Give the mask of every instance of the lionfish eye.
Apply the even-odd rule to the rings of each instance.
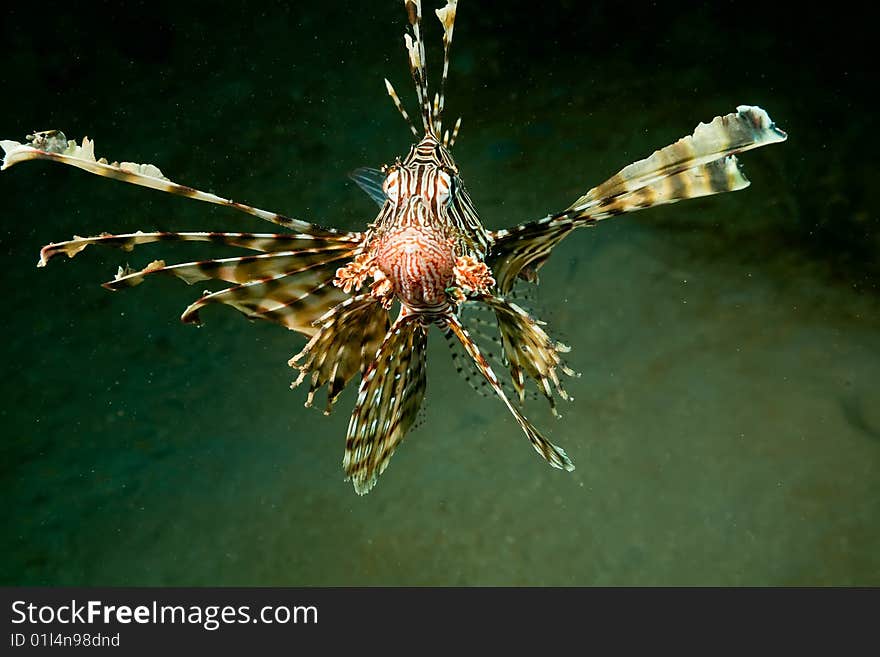
[[[437,200],[439,204],[448,205],[451,203],[453,197],[454,179],[445,171],[441,169],[437,172],[436,189]]]
[[[395,168],[389,171],[383,183],[383,191],[388,199],[395,203],[397,203],[399,195],[399,170]]]

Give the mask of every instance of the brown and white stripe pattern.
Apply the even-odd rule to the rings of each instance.
[[[1,171],[21,162],[40,159],[53,161],[78,168],[97,175],[209,203],[228,207],[298,232],[328,237],[351,238],[352,234],[330,228],[326,228],[257,208],[174,182],[165,177],[159,168],[151,164],[139,164],[128,162],[108,162],[105,158],[95,159],[94,142],[85,137],[79,146],[72,140],[68,141],[60,130],[30,135],[31,146],[8,140],[0,141],[0,145],[5,153]]]
[[[443,30],[444,59],[440,87],[432,102],[428,82],[424,42],[422,35],[422,9],[421,0],[403,0],[411,32],[405,33],[404,38],[411,75],[415,86],[424,134],[435,137],[439,142],[443,134],[442,117],[446,102],[446,85],[448,77],[451,45],[453,36],[458,0],[448,0],[443,8],[434,10]],[[418,134],[391,83],[385,78],[386,89],[396,107],[410,127],[414,135]],[[448,131],[442,140],[443,145],[452,148],[460,126],[460,117],[455,124],[451,140]]]
[[[54,257],[64,254],[72,258],[87,247],[92,245],[111,246],[130,253],[137,245],[159,242],[207,242],[262,252],[269,252],[307,250],[348,250],[360,240],[343,241],[335,239],[331,240],[311,235],[291,233],[274,234],[270,233],[191,232],[155,232],[147,233],[138,231],[133,233],[115,235],[108,233],[92,237],[75,237],[71,240],[57,243],[52,243],[42,248],[37,266],[42,268]]]
[[[457,7],[457,0],[448,0],[446,5],[441,9],[434,10],[443,27],[444,32],[443,37],[444,55],[442,75],[438,100],[437,105],[437,110],[434,117],[434,124],[435,134],[440,135],[442,128],[442,114],[445,107],[445,93],[449,67],[450,57],[450,50],[453,36]]]
[[[311,337],[319,330],[314,323],[329,310],[348,298],[348,294],[332,284],[336,269],[346,258],[323,263],[319,266],[290,272],[282,272],[205,295],[186,308],[181,316],[182,321],[197,324],[201,322],[200,313],[209,304],[224,304],[236,309],[250,319],[261,319],[274,322]]]
[[[431,136],[425,136],[418,144],[413,146],[404,161],[388,169],[385,185],[387,200],[374,223],[368,242],[379,238],[385,233],[402,225],[414,225],[420,221],[429,227],[437,227],[457,242],[456,255],[474,255],[482,259],[488,251],[491,236],[484,227],[458,173],[458,169],[450,152]],[[421,197],[431,212],[420,220],[412,216],[412,206],[407,207],[407,203],[416,196]]]
[[[525,376],[534,380],[540,392],[549,402],[554,415],[559,416],[555,403],[554,392],[561,398],[567,401],[571,399],[561,384],[557,369],[569,376],[578,376],[563,361],[560,355],[571,351],[568,346],[551,339],[538,321],[517,304],[497,296],[482,294],[473,299],[489,306],[495,313],[502,342],[503,353],[509,368],[514,389],[518,395],[520,403],[524,403],[525,393]]]
[[[355,407],[348,426],[343,466],[347,478],[351,480],[357,493],[361,495],[368,493],[386,468],[393,453],[415,420],[423,399],[426,385],[426,369],[427,328],[423,316],[412,314],[400,316],[386,336],[361,382]]]
[[[572,471],[576,468],[566,454],[564,450],[544,438],[534,425],[512,404],[502,388],[501,384],[491,367],[456,315],[452,314],[448,319],[448,327],[452,330],[489,384],[511,413],[519,424],[537,453],[543,457],[551,466],[568,471]]]
[[[245,283],[264,281],[279,277],[290,276],[349,258],[355,253],[355,249],[343,250],[303,249],[305,250],[277,252],[265,254],[207,260],[156,267],[152,266],[138,271],[125,271],[117,275],[114,280],[102,284],[106,289],[117,290],[138,285],[148,276],[159,274],[173,275],[188,284],[208,280],[221,280],[233,283]]]
[[[107,233],[93,237],[80,237],[42,247],[38,267],[61,253],[73,257],[90,245],[112,246],[129,252],[140,244],[160,242],[204,241],[264,252],[260,255],[198,261],[169,265],[157,259],[138,271],[122,267],[114,279],[104,284],[107,289],[115,290],[140,284],[146,277],[158,274],[174,275],[189,284],[206,280],[222,280],[240,285],[203,296],[184,311],[182,321],[198,323],[200,309],[211,303],[228,304],[253,319],[266,319],[311,336],[318,330],[312,322],[349,296],[330,285],[339,263],[357,255],[363,235],[323,228],[229,200],[172,182],[154,165],[120,163],[94,158],[94,143],[86,138],[80,146],[57,130],[29,136],[31,145],[2,141],[5,152],[3,169],[24,161],[45,159],[85,170],[91,173],[154,189],[229,207],[300,232],[285,234],[201,232],[140,232],[115,235]]]
[[[251,250],[257,254],[170,264],[157,259],[140,269],[123,268],[104,286],[112,290],[134,286],[157,274],[172,275],[190,284],[208,280],[222,280],[233,285],[204,295],[183,311],[183,322],[198,322],[200,310],[211,304],[226,304],[251,318],[272,321],[311,338],[289,364],[301,371],[293,386],[309,381],[306,405],[311,405],[318,390],[327,386],[327,414],[348,382],[361,373],[357,401],[348,426],[343,467],[359,495],[370,491],[416,418],[425,393],[427,330],[434,323],[463,348],[474,367],[507,407],[536,451],[554,467],[571,471],[575,468],[563,450],[545,439],[516,406],[457,313],[464,304],[482,304],[494,313],[503,356],[495,359],[510,371],[514,396],[523,404],[527,377],[533,380],[556,414],[554,396],[569,399],[558,374],[574,375],[561,359],[568,347],[550,338],[540,322],[509,298],[517,278],[537,282],[537,273],[556,245],[574,230],[626,212],[747,187],[735,156],[741,152],[786,139],[760,107],[744,106],[697,129],[687,137],[626,168],[561,211],[509,229],[490,232],[483,227],[450,152],[460,131],[460,117],[451,131],[443,129],[450,52],[458,0],[450,0],[435,12],[443,29],[444,57],[438,92],[431,98],[426,65],[421,0],[403,0],[408,21],[405,43],[422,125],[421,135],[390,82],[385,81],[387,91],[418,142],[389,168],[356,170],[351,176],[380,207],[378,216],[363,233],[338,231],[243,204],[170,181],[156,165],[98,160],[88,137],[78,144],[56,130],[28,135],[28,144],[3,140],[3,170],[25,160],[49,160],[109,178],[234,209],[293,231],[289,233],[141,232],[80,237],[43,247],[38,266],[61,254],[72,257],[93,244],[131,251],[139,245],[160,242],[207,242]],[[401,303],[401,313],[393,325],[389,322],[390,290]],[[368,276],[374,277],[371,289],[358,292]]]
[[[344,293],[330,285],[339,264],[357,256],[358,243],[293,234],[198,233],[137,233],[80,238],[43,247],[38,266],[43,266],[56,255],[64,254],[73,257],[92,244],[116,247],[130,252],[137,245],[154,242],[204,241],[265,252],[261,254],[167,265],[160,259],[139,270],[121,267],[115,278],[102,286],[113,291],[138,285],[148,277],[157,274],[172,275],[189,284],[209,280],[222,280],[240,285],[203,296],[185,310],[182,319],[186,322],[199,323],[199,309],[211,303],[226,303],[253,319],[267,319],[310,336],[317,330],[312,323],[328,310],[347,297]]]
[[[449,305],[446,290],[450,285],[455,262],[451,241],[441,232],[414,226],[403,226],[386,233],[375,251],[376,262],[383,273],[392,283],[394,292],[408,311],[432,314],[445,311]],[[412,214],[418,217],[427,213],[422,203],[417,200],[412,203]]]
[[[388,331],[389,325],[388,314],[381,311],[375,298],[368,294],[363,294],[345,300],[317,320],[318,331],[301,351],[289,361],[289,365],[300,370],[300,374],[291,387],[297,387],[309,376],[310,384],[305,406],[311,406],[316,390],[327,384],[327,403],[324,413],[329,414],[337,398],[352,377],[359,373],[364,373],[374,358]]]
[[[738,153],[785,140],[788,136],[775,126],[766,111],[759,107],[742,105],[733,113],[713,119],[709,124],[700,124],[692,134],[623,169],[604,183],[588,191],[565,210],[531,223],[493,232],[490,260],[500,292],[507,293],[518,276],[532,281],[554,246],[575,228],[591,225],[598,221],[624,213],[693,198],[742,189],[750,184],[741,171],[736,157]]]

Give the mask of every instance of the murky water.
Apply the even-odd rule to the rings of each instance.
[[[455,157],[487,226],[511,225],[560,208],[615,171],[742,103],[760,104],[791,136],[787,143],[744,155],[749,190],[634,214],[567,238],[543,270],[538,306],[551,332],[573,346],[569,361],[583,376],[567,385],[574,398],[557,421],[537,403],[529,414],[578,465],[569,475],[540,462],[500,402],[480,398],[457,376],[438,332],[432,335],[425,423],[408,437],[373,494],[358,499],[339,468],[351,389],[329,419],[303,406],[286,363],[304,339],[272,325],[251,324],[229,309],[210,309],[200,330],[178,323],[179,312],[203,289],[164,279],[114,295],[98,287],[122,264],[219,255],[204,244],[93,252],[34,270],[40,245],[105,230],[263,230],[248,217],[42,163],[19,166],[1,175],[3,268],[2,490],[5,512],[0,579],[5,584],[318,584],[880,584],[880,328],[876,282],[880,234],[865,124],[865,62],[847,50],[807,51],[808,33],[791,33],[769,15],[764,26],[708,8],[669,15],[564,3],[536,16],[532,3],[513,3],[498,14],[463,0],[456,29],[448,107],[465,118]],[[375,207],[344,176],[352,168],[389,161],[408,147],[408,132],[383,91],[384,75],[412,102],[402,45],[403,9],[392,1],[385,7],[236,8],[208,14],[151,4],[132,16],[58,8],[48,27],[22,6],[4,19],[2,138],[51,127],[96,139],[98,155],[157,163],[172,179],[316,222],[354,229],[373,219]],[[430,22],[428,47],[437,52],[440,29]]]

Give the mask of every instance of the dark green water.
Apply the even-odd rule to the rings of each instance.
[[[455,156],[486,224],[493,229],[546,215],[621,168],[743,103],[762,105],[791,137],[787,143],[744,154],[749,190],[629,215],[567,238],[542,272],[540,306],[552,332],[574,347],[569,360],[584,375],[567,386],[575,398],[557,422],[538,404],[529,414],[578,464],[570,475],[541,463],[500,402],[478,398],[455,373],[437,332],[429,349],[429,386],[424,425],[407,438],[374,493],[358,499],[340,471],[351,389],[330,418],[302,407],[304,392],[287,389],[295,373],[285,365],[305,340],[276,326],[251,324],[229,309],[208,310],[198,331],[176,319],[203,288],[163,279],[114,295],[97,286],[126,262],[139,267],[157,257],[179,261],[225,254],[197,245],[94,251],[35,270],[39,247],[78,234],[148,230],[266,230],[256,219],[43,163],[22,165],[1,174],[3,273],[2,486],[4,521],[0,583],[61,585],[492,584],[880,584],[880,341],[877,279],[880,236],[868,94],[873,83],[858,17],[803,17],[797,27],[769,8],[753,14],[740,4],[625,9],[577,3],[506,3],[504,8],[462,0],[456,27],[448,108],[465,119]],[[19,139],[34,129],[61,128],[72,138],[93,137],[98,156],[156,163],[174,180],[319,223],[358,230],[375,217],[374,205],[344,177],[354,167],[381,164],[406,151],[409,134],[384,92],[383,76],[414,106],[402,44],[404,18],[400,1],[376,3],[181,7],[158,2],[122,12],[115,2],[40,10],[30,4],[4,10],[0,138]],[[431,19],[427,39],[435,67],[441,30]]]

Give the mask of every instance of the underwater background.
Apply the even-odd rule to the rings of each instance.
[[[552,335],[573,346],[567,362],[583,376],[566,384],[573,398],[556,421],[542,403],[529,403],[530,418],[576,462],[573,474],[551,469],[538,458],[501,402],[479,396],[456,374],[440,332],[431,332],[425,419],[405,440],[376,489],[361,499],[343,479],[341,457],[355,386],[350,385],[330,418],[302,406],[306,392],[287,389],[297,373],[285,364],[306,340],[273,324],[251,323],[229,308],[209,308],[200,330],[179,323],[179,314],[204,288],[165,278],[116,294],[99,288],[120,266],[231,255],[205,244],[146,245],[131,253],[97,249],[35,269],[40,246],[79,235],[142,230],[272,230],[253,217],[42,163],[25,164],[0,174],[3,311],[0,584],[27,585],[880,585],[880,224],[873,68],[866,20],[851,12],[791,15],[770,6],[728,2],[697,4],[462,1],[458,9],[447,102],[448,116],[464,116],[454,156],[486,226],[502,228],[558,210],[621,168],[745,103],[761,105],[789,136],[788,142],[742,155],[751,188],[620,217],[566,238],[543,269],[534,307]],[[407,152],[411,135],[385,93],[382,77],[391,79],[411,113],[416,105],[402,41],[405,17],[401,1],[352,3],[121,3],[13,4],[2,10],[0,138],[21,140],[31,131],[58,127],[71,139],[94,138],[97,156],[156,164],[175,181],[317,223],[358,231],[376,217],[375,205],[345,177],[354,167],[379,165]],[[437,80],[442,31],[425,0],[429,76]]]

